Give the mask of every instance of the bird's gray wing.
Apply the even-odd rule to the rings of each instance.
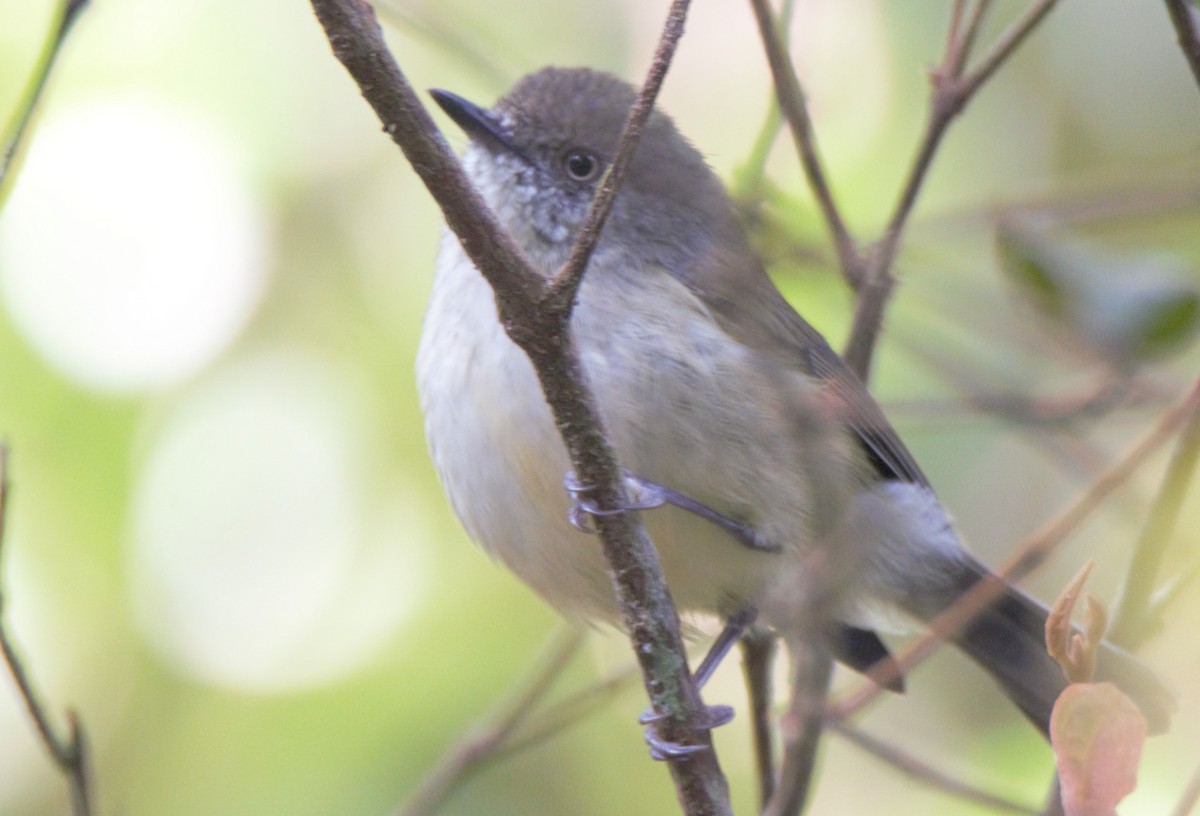
[[[782,365],[792,365],[820,381],[828,390],[877,474],[883,479],[896,480],[928,486],[927,479],[863,383],[817,331],[794,310],[767,275],[758,259],[738,235],[730,233],[704,253],[702,262],[679,278],[702,300],[725,331],[740,342],[767,353]]]

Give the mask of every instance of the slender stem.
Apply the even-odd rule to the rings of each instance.
[[[789,708],[782,721],[784,749],[777,786],[763,811],[763,816],[793,816],[802,812],[811,791],[820,739],[824,729],[827,696],[832,675],[833,662],[826,646],[827,641],[820,626],[813,626],[799,638],[792,637],[789,643],[792,660],[792,687]],[[812,605],[819,614],[811,620],[816,621],[827,619],[820,612],[824,599],[816,599]]]
[[[482,80],[507,86],[515,79],[511,66],[515,59],[515,54],[505,53],[506,60],[498,60],[496,42],[468,36],[469,28],[459,19],[453,19],[445,5],[434,8],[402,0],[380,0],[375,6],[383,17],[418,39],[422,39],[444,55],[454,59],[456,66],[467,66]]]
[[[773,93],[762,125],[755,139],[740,175],[737,197],[744,201],[749,200],[756,201],[761,197],[767,162],[772,148],[783,124],[782,113]],[[784,48],[788,47],[790,29],[795,7],[795,0],[784,0],[779,14],[778,27]]]
[[[614,452],[607,440],[584,382],[580,362],[569,328],[571,300],[547,301],[548,284],[491,215],[388,51],[371,7],[363,0],[311,0],[336,57],[342,62],[437,202],[468,256],[495,290],[500,319],[510,338],[529,355],[578,479],[592,487],[591,498],[602,511],[618,510],[629,505]],[[657,724],[664,740],[709,748],[668,764],[683,810],[693,816],[729,814],[728,787],[711,746],[707,714],[689,671],[678,618],[665,585],[657,555],[635,513],[606,512],[596,516],[596,526],[623,619],[654,711],[663,717]],[[687,3],[674,4],[662,39],[674,44],[679,37],[672,27],[683,23],[675,13]],[[673,45],[658,53],[664,64],[669,60]]]
[[[458,161],[388,50],[371,7],[363,0],[314,0],[313,7],[326,31],[334,53],[354,79],[383,124],[385,132],[393,139],[439,204],[448,223],[471,258],[489,259],[477,265],[504,303],[532,302],[539,296],[545,280],[531,266],[520,247],[508,235],[466,177]]]
[[[1026,540],[996,572],[1000,577],[1009,581],[1016,581],[1030,573],[1092,513],[1103,506],[1108,497],[1142,467],[1157,450],[1174,436],[1179,429],[1200,407],[1200,380],[1187,396],[1163,416],[1155,427],[1133,446],[1089,487],[1085,493]],[[897,657],[894,665],[872,673],[871,681],[833,706],[835,716],[845,719],[863,708],[879,696],[889,683],[906,674],[1005,592],[1004,580],[980,581],[929,624],[929,631]]]
[[[1193,773],[1170,816],[1188,816],[1193,813],[1200,800],[1200,766]]]
[[[956,3],[948,31],[946,51],[941,71],[949,76],[960,76],[965,67],[966,61],[977,39],[983,19],[990,8],[990,0],[979,0],[973,7],[971,16],[964,28],[961,20],[963,12],[962,3]]]
[[[951,121],[962,111],[980,87],[994,73],[1053,7],[1057,0],[1040,0],[1000,37],[990,52],[973,71],[964,77],[958,74],[968,57],[968,50],[987,4],[981,1],[964,37],[949,36],[941,68],[932,74],[932,95],[923,135],[907,178],[886,229],[871,251],[864,278],[860,283],[853,323],[844,356],[848,364],[864,381],[868,380],[875,347],[882,327],[885,310],[895,285],[895,278],[892,270],[907,223],[913,211],[917,197]],[[952,23],[957,26],[956,14]]]
[[[764,809],[773,796],[775,787],[775,769],[771,722],[772,680],[771,672],[777,648],[777,638],[771,631],[759,626],[753,626],[742,639],[740,643],[743,659],[743,669],[750,705],[750,713],[755,755],[755,765],[758,778],[760,810]]]
[[[1200,12],[1187,0],[1165,0],[1168,12],[1176,32],[1181,49],[1198,84],[1200,84]]]
[[[578,652],[584,640],[584,633],[576,627],[564,624],[556,634],[528,677],[518,685],[510,699],[501,703],[474,729],[448,751],[398,812],[398,816],[427,816],[433,813],[454,789],[471,773],[476,770],[488,759],[495,756],[519,724],[524,721]]]
[[[88,0],[66,0],[61,4],[56,22],[50,31],[39,55],[38,61],[10,121],[5,127],[3,141],[3,154],[0,158],[0,209],[2,209],[15,180],[14,165],[26,141],[35,111],[47,85],[50,76],[74,23],[87,5]]]
[[[820,159],[802,87],[766,0],[750,0],[773,78],[778,104],[790,127],[795,145],[807,178],[832,237],[843,275],[851,287],[857,291],[863,276],[863,265],[854,241],[835,202]]]
[[[827,728],[911,778],[919,780],[933,787],[938,788],[956,797],[999,811],[1037,816],[1039,809],[1027,806],[960,781],[934,766],[917,759],[907,752],[868,733],[848,722],[835,718],[829,718],[826,723]]]
[[[616,195],[632,160],[646,122],[653,111],[654,103],[683,32],[691,0],[673,0],[657,47],[638,97],[629,112],[619,140],[617,152],[600,182],[589,211],[587,219],[564,265],[555,275],[546,293],[546,299],[560,308],[569,308],[581,282],[587,263],[599,240],[602,229],[615,201]]]
[[[518,753],[542,742],[590,715],[606,704],[636,678],[638,673],[636,665],[630,665],[558,701],[537,716],[519,725],[505,744],[499,747],[492,758],[497,759]]]
[[[1109,637],[1114,643],[1131,649],[1157,630],[1161,623],[1157,616],[1153,596],[1162,561],[1190,487],[1200,454],[1200,409],[1191,414],[1182,432],[1145,526],[1134,550],[1134,555],[1126,575],[1113,616]]]
[[[89,816],[92,811],[91,803],[88,741],[83,726],[73,711],[67,711],[68,735],[65,740],[59,737],[51,721],[50,713],[41,701],[37,690],[17,650],[15,639],[9,630],[6,612],[6,595],[0,585],[0,652],[37,731],[41,742],[67,781],[72,803],[72,813],[76,816]],[[10,487],[8,476],[8,446],[0,440],[0,565],[2,560]]]
[[[964,97],[963,104],[987,81],[1003,63],[1042,21],[1059,0],[1038,0],[1007,30],[998,38],[992,49],[965,78],[964,87],[960,92]]]

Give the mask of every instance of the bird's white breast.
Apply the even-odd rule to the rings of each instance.
[[[576,531],[568,522],[570,503],[562,484],[570,464],[530,363],[499,326],[492,290],[466,258],[454,237],[446,234],[417,360],[417,378],[432,456],[447,493],[467,532],[553,605],[589,617],[613,618],[616,611],[598,538]],[[723,435],[738,434],[739,420],[759,410],[750,394],[729,384],[731,362],[708,350],[699,369],[687,361],[699,345],[719,342],[718,331],[705,320],[681,344],[675,303],[632,292],[597,309],[586,288],[577,313],[576,334],[583,365],[622,466],[640,475],[671,486],[723,511],[739,505],[785,504],[789,524],[800,524],[804,514],[802,496],[783,480],[761,485],[759,469],[772,463],[752,461],[753,451],[730,453]],[[647,511],[643,516],[658,550],[675,602],[682,608],[728,612],[752,598],[778,556],[751,551],[708,522],[671,507]],[[668,341],[677,351],[663,354]],[[767,440],[764,447],[786,447]]]

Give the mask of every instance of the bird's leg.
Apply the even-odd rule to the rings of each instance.
[[[627,510],[646,510],[661,507],[668,504],[676,506],[710,522],[724,530],[746,548],[767,552],[778,552],[782,548],[777,544],[760,540],[752,528],[729,518],[701,503],[668,487],[646,480],[626,470],[622,470],[624,482],[632,497],[631,503],[625,507],[608,511],[597,507],[585,496],[593,488],[580,482],[573,472],[568,472],[564,480],[564,487],[572,497],[573,505],[569,513],[569,519],[572,525],[583,532],[592,533],[593,529],[585,516],[592,515],[609,515]]]
[[[626,510],[648,510],[671,504],[696,515],[718,526],[747,548],[768,552],[778,552],[781,547],[760,541],[753,530],[672,489],[646,480],[624,469],[622,475],[632,498],[630,504],[620,509],[607,510],[596,507],[586,495],[593,488],[580,482],[573,472],[568,472],[564,480],[564,486],[574,502],[568,517],[572,525],[584,533],[595,533],[586,516],[608,515]],[[747,606],[728,618],[725,626],[693,674],[697,689],[702,688],[725,656],[757,617],[757,608]],[[700,745],[683,745],[658,736],[656,725],[664,716],[648,709],[638,719],[646,727],[645,738],[654,759],[667,760],[682,758],[706,749]],[[706,706],[707,716],[702,728],[714,728],[729,722],[734,716],[733,708],[725,705]]]
[[[702,689],[722,660],[757,617],[757,609],[752,606],[746,606],[727,619],[726,624],[693,674],[693,679],[698,690]],[[706,749],[704,745],[683,745],[660,737],[655,726],[665,716],[648,709],[639,717],[639,722],[646,726],[645,739],[650,749],[651,757],[657,760],[671,760],[685,757]],[[706,706],[707,718],[700,726],[709,729],[728,723],[735,715],[732,707],[725,705]]]

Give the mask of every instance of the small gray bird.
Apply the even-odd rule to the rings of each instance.
[[[830,641],[837,657],[862,670],[887,653],[872,631],[883,609],[928,622],[981,580],[998,580],[964,548],[927,480],[866,389],[829,345],[782,297],[751,248],[720,180],[664,113],[653,112],[580,288],[571,326],[589,387],[620,462],[638,485],[682,499],[643,514],[677,607],[733,617],[755,608],[784,635],[797,627],[788,589],[817,554],[836,601]],[[499,324],[493,293],[450,232],[444,234],[417,362],[418,384],[433,461],[455,510],[469,534],[549,602],[568,614],[614,622],[618,615],[601,548],[568,521],[577,508],[563,486],[570,464],[530,362]],[[468,175],[537,269],[550,276],[566,261],[637,92],[612,75],[586,69],[547,68],[521,79],[489,112],[442,90],[434,98],[471,139],[463,159]],[[956,635],[955,642],[997,680],[1002,689],[1043,732],[1066,680],[1044,648],[1045,607],[1010,586],[999,600]],[[1120,650],[1103,647],[1097,676],[1114,681],[1135,699],[1155,732],[1166,729],[1173,701],[1148,669]]]

